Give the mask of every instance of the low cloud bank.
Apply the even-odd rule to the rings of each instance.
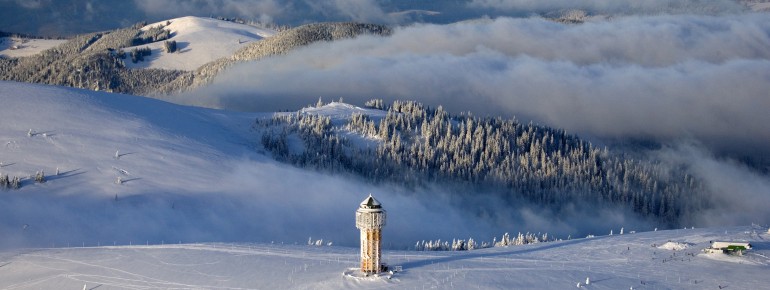
[[[249,160],[216,159],[217,164],[201,164],[199,182],[185,186],[192,179],[177,174],[190,171],[168,168],[168,175],[148,176],[122,185],[128,193],[114,196],[76,179],[95,177],[88,172],[69,178],[67,188],[57,179],[41,185],[29,184],[21,189],[0,192],[0,248],[17,247],[45,247],[143,244],[209,242],[305,243],[309,238],[331,241],[336,245],[356,247],[358,243],[358,233],[354,221],[354,213],[359,203],[370,193],[380,200],[389,214],[383,241],[388,248],[405,249],[419,240],[444,240],[473,238],[478,241],[490,241],[506,232],[541,232],[557,238],[582,237],[588,234],[603,235],[619,229],[645,231],[661,226],[652,220],[644,220],[623,207],[600,207],[590,202],[559,205],[559,209],[532,204],[524,200],[502,201],[496,193],[456,188],[437,184],[416,188],[407,188],[393,184],[372,185],[350,176],[333,176],[278,163],[263,155]],[[698,145],[686,144],[649,152],[656,160],[670,163],[671,168],[685,168],[704,183],[704,195],[699,195],[700,202],[712,205],[708,211],[685,213],[680,221],[687,226],[723,226],[753,223],[766,224],[770,217],[765,207],[770,201],[770,180],[738,163],[715,157]],[[142,187],[140,183],[157,179],[179,186],[172,189]]]
[[[759,173],[743,164],[730,159],[716,157],[701,145],[696,142],[684,142],[652,152],[651,157],[668,163],[673,167],[684,167],[695,177],[703,182],[705,194],[692,201],[710,203],[713,208],[700,212],[686,214],[690,215],[683,218],[684,223],[702,226],[747,225],[753,223],[767,225],[770,221],[770,211],[766,208],[770,201],[770,177]]]
[[[354,213],[359,203],[370,193],[380,200],[388,213],[388,221],[384,231],[384,243],[389,248],[405,249],[419,240],[444,240],[473,238],[478,241],[490,241],[506,232],[541,232],[557,238],[582,237],[588,234],[605,235],[622,227],[626,230],[648,231],[661,226],[650,220],[644,220],[622,208],[599,208],[591,203],[562,205],[559,210],[531,204],[522,200],[511,203],[500,200],[496,195],[483,192],[469,192],[437,185],[424,188],[410,189],[395,185],[371,185],[354,179],[313,172],[266,160],[248,160],[231,166],[224,164],[221,171],[212,171],[210,189],[206,191],[168,193],[161,190],[114,197],[82,192],[72,188],[62,189],[55,194],[34,186],[4,193],[0,201],[0,230],[3,234],[0,248],[21,247],[80,246],[202,242],[250,242],[304,244],[309,238],[330,241],[336,245],[356,247],[358,243],[358,231],[355,227]],[[706,194],[698,197],[715,206],[706,212],[686,213],[681,222],[688,226],[720,226],[768,223],[770,216],[764,207],[769,201],[770,180],[736,163],[711,156],[697,145],[688,144],[658,150],[649,154],[674,165],[687,167],[698,178],[704,181]]]
[[[377,1],[371,0],[331,0],[309,1],[245,0],[204,0],[190,1],[168,0],[133,0],[139,10],[151,16],[174,17],[178,15],[208,15],[234,17],[259,20],[266,23],[277,21],[281,23],[291,23],[295,24],[304,22],[325,21],[350,21],[388,23],[392,23],[394,19],[387,15]]]
[[[669,13],[697,13],[714,14],[744,11],[745,7],[732,0],[657,0],[635,1],[597,0],[567,1],[553,0],[470,0],[468,6],[473,8],[525,12],[544,12],[571,9],[579,9],[587,11],[593,14],[646,14]]]
[[[566,10],[579,9],[590,14],[614,15],[697,14],[713,15],[734,14],[747,10],[735,0],[590,0],[572,1],[550,0],[475,0],[453,1],[361,0],[292,0],[288,1],[268,0],[114,0],[92,1],[68,0],[0,0],[0,25],[4,31],[49,36],[61,36],[107,30],[127,26],[142,21],[152,22],[185,16],[236,17],[283,25],[297,25],[314,22],[335,21],[352,21],[394,24],[408,24],[417,22],[438,23],[449,23],[487,16],[494,17],[527,17],[535,14],[558,15]]]
[[[310,238],[331,241],[336,245],[358,246],[358,236],[354,215],[359,203],[370,193],[380,200],[388,213],[388,223],[385,229],[384,242],[388,248],[407,248],[419,240],[451,239],[456,238],[490,241],[506,232],[547,232],[558,237],[587,233],[601,234],[618,227],[649,229],[652,225],[641,221],[619,209],[598,209],[590,207],[568,206],[559,213],[523,202],[507,207],[494,196],[482,193],[457,195],[450,189],[438,186],[413,190],[394,185],[370,185],[355,180],[315,173],[270,161],[243,161],[223,172],[212,173],[212,179],[217,181],[211,192],[165,193],[161,190],[112,198],[97,194],[77,193],[78,189],[65,189],[54,194],[32,187],[6,192],[0,200],[0,230],[3,234],[0,247],[33,247],[128,244],[195,242],[249,242],[304,243]]]
[[[348,102],[360,104],[371,98],[415,100],[431,105],[441,105],[453,112],[470,111],[477,115],[517,117],[593,136],[619,138],[652,139],[663,142],[694,138],[716,150],[767,156],[766,144],[770,141],[770,132],[763,125],[770,122],[770,99],[765,97],[770,86],[770,16],[753,14],[740,16],[680,16],[634,17],[575,26],[559,24],[540,19],[502,19],[445,25],[422,25],[400,29],[391,37],[362,37],[352,40],[318,44],[295,51],[287,55],[239,65],[219,76],[212,85],[186,95],[170,97],[173,101],[235,110],[258,111],[293,110],[316,101],[320,97],[330,100],[342,97]]]

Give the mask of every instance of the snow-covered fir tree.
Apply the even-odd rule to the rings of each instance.
[[[330,171],[356,174],[374,182],[396,181],[407,186],[418,186],[433,182],[453,184],[460,188],[475,188],[498,192],[501,197],[512,202],[521,197],[537,203],[557,207],[571,202],[589,200],[597,206],[624,205],[643,217],[654,217],[663,223],[675,225],[683,214],[695,212],[714,206],[696,198],[704,186],[683,168],[673,168],[669,165],[633,159],[621,153],[614,153],[561,130],[529,123],[525,124],[513,119],[474,117],[470,115],[452,116],[441,107],[432,109],[415,102],[395,101],[387,110],[385,117],[374,119],[362,114],[353,114],[345,124],[332,124],[328,117],[302,113],[278,115],[270,119],[258,119],[254,127],[262,132],[262,144],[280,160],[300,166]],[[375,147],[361,147],[351,143],[342,131],[351,131],[379,141]],[[291,135],[298,137],[304,150],[289,151]],[[381,106],[378,101],[370,101],[371,106]]]

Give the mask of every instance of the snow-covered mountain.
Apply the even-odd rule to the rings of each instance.
[[[209,62],[233,55],[236,51],[253,42],[274,35],[276,31],[269,29],[218,19],[203,17],[186,16],[162,21],[144,26],[141,30],[146,31],[152,28],[160,27],[170,32],[171,36],[167,41],[176,41],[178,50],[170,54],[164,51],[164,42],[160,41],[124,48],[125,51],[130,51],[136,48],[151,48],[151,55],[144,58],[144,61],[134,63],[129,60],[125,62],[127,68],[151,68],[192,71]],[[35,55],[47,49],[53,48],[68,41],[64,39],[42,39],[19,37],[0,37],[0,56],[14,58]]]
[[[124,49],[128,51],[134,48],[140,48],[149,47],[153,53],[143,61],[135,63],[127,61],[126,66],[130,68],[148,68],[171,69],[192,71],[207,63],[221,58],[230,56],[237,51],[248,44],[273,35],[276,31],[218,19],[188,16],[146,25],[142,30],[146,30],[152,27],[162,26],[171,32],[171,36],[167,41],[177,41],[177,51],[172,53],[165,52],[163,48],[163,42],[157,42]]]
[[[770,282],[767,272],[770,267],[770,235],[763,226],[730,228],[670,230],[576,239],[520,246],[501,247],[459,252],[383,251],[384,261],[392,266],[401,266],[402,271],[377,277],[357,278],[345,275],[358,267],[358,249],[347,247],[249,243],[227,244],[220,243],[186,244],[169,241],[165,244],[143,245],[98,246],[93,244],[63,245],[40,249],[25,249],[0,252],[0,289],[215,289],[476,289],[646,289],[764,289]],[[712,240],[747,241],[754,247],[742,256],[702,253]]]
[[[353,210],[366,193],[373,192],[388,210],[389,220],[384,233],[384,245],[446,236],[463,237],[498,231],[488,220],[460,212],[440,195],[407,194],[397,186],[369,184],[291,167],[277,162],[259,152],[259,136],[252,131],[255,118],[269,115],[221,111],[179,106],[148,98],[42,85],[4,82],[0,84],[0,174],[21,178],[21,189],[0,189],[0,289],[57,288],[118,289],[129,288],[263,288],[280,289],[409,288],[564,289],[589,280],[588,289],[700,289],[707,288],[760,289],[769,282],[767,275],[770,251],[766,226],[646,232],[611,236],[459,252],[384,251],[387,264],[404,267],[402,272],[371,279],[348,278],[342,274],[357,266],[357,232],[353,225]],[[749,241],[755,248],[743,257],[700,254],[710,240]],[[354,112],[375,112],[340,103],[333,103],[322,108],[304,109],[302,113],[342,118]],[[309,237],[333,242],[333,246],[316,247],[300,246]],[[37,184],[32,176],[45,171],[45,182]]]

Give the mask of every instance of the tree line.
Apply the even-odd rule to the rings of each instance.
[[[622,205],[645,217],[652,217],[667,225],[678,226],[681,217],[712,206],[706,199],[699,198],[704,186],[683,168],[675,168],[659,162],[635,159],[625,154],[598,147],[563,130],[529,123],[521,123],[515,119],[476,117],[469,115],[452,116],[441,107],[432,109],[416,102],[397,101],[386,107],[380,102],[369,103],[388,111],[384,118],[372,118],[366,115],[354,114],[342,124],[335,124],[327,116],[298,113],[277,114],[273,118],[256,120],[255,128],[262,132],[261,144],[279,160],[303,167],[358,176],[372,182],[395,182],[409,186],[420,186],[435,182],[453,185],[461,191],[493,191],[512,203],[522,197],[533,202],[557,208],[566,204],[579,201],[603,205]],[[353,142],[343,132],[354,132],[371,142]]]

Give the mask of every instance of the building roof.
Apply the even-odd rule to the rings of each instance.
[[[365,200],[360,203],[360,208],[369,209],[377,209],[382,208],[381,204],[370,194],[369,195]]]
[[[729,246],[739,246],[743,247],[747,249],[751,249],[752,245],[748,242],[737,242],[717,241],[711,241],[711,248],[718,249],[731,247]]]

